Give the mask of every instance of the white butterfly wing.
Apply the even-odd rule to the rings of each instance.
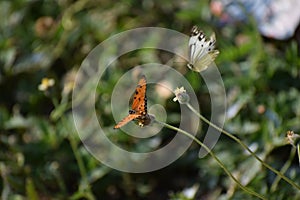
[[[196,57],[195,55],[197,47],[196,49],[196,45],[198,40],[198,35],[194,35],[196,36],[191,36],[189,42],[189,61],[192,65],[195,61],[194,58]]]
[[[218,50],[214,50],[215,46],[216,39],[215,38],[215,34],[211,34],[210,40],[207,41],[205,36],[203,32],[198,29],[197,27],[193,27],[191,35],[189,42],[189,58],[190,60],[188,65],[187,66],[192,70],[199,72],[206,69],[214,60],[220,52]]]
[[[196,57],[193,59],[194,61],[193,65],[194,64],[195,66],[196,62],[200,61],[207,53],[207,42],[205,41],[205,37],[201,37],[205,35],[199,35],[198,40],[196,43],[196,47],[194,55]]]

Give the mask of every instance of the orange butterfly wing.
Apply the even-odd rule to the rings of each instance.
[[[137,114],[146,115],[147,113],[147,106],[146,89],[146,77],[143,75],[141,79],[139,80],[138,85],[136,88],[133,99],[132,107],[132,111],[135,111],[139,113]]]
[[[123,126],[129,122],[135,119],[139,119],[143,118],[147,115],[147,107],[146,88],[146,77],[143,75],[141,79],[139,81],[134,94],[133,99],[132,107],[130,111],[129,110],[129,115],[123,119],[116,125],[115,124],[114,129],[117,129]],[[143,119],[143,121],[140,121],[143,126],[145,120]]]
[[[123,126],[129,122],[141,116],[138,114],[129,114],[129,115],[122,119],[118,124],[114,126],[114,129],[117,129]]]

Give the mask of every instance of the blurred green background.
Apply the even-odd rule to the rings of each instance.
[[[199,160],[198,155],[199,147],[195,142],[183,156],[169,166],[157,171],[143,174],[124,173],[108,168],[93,158],[82,145],[74,128],[71,112],[71,96],[73,83],[77,70],[88,53],[101,42],[119,32],[138,27],[150,26],[167,28],[188,34],[193,25],[198,25],[207,33],[216,32],[217,40],[217,47],[221,52],[215,61],[222,75],[228,97],[228,105],[229,115],[224,128],[237,136],[250,147],[267,163],[279,170],[286,165],[285,175],[300,185],[299,164],[295,150],[286,140],[286,130],[300,131],[300,70],[300,59],[296,40],[277,41],[262,37],[257,30],[255,22],[230,24],[223,27],[218,26],[218,19],[210,13],[209,1],[167,1],[149,0],[143,1],[125,0],[117,2],[102,0],[91,1],[85,0],[72,1],[68,0],[52,1],[15,0],[0,2],[0,52],[0,145],[1,199],[238,199],[257,199],[236,186],[209,155]],[[284,181],[278,181],[274,173],[263,167],[237,144],[225,136],[221,136],[213,151],[242,184],[271,199],[300,199],[300,192]],[[190,82],[199,98],[200,108],[204,116],[210,117],[210,109],[209,95],[205,85],[199,76],[183,67],[177,68]],[[135,64],[149,62],[149,54],[136,54],[127,56],[116,63],[119,70],[113,73],[101,91],[110,94],[117,79],[128,69]],[[108,103],[99,103],[99,113],[105,121],[99,122],[111,129],[115,123],[110,112]],[[173,117],[172,125],[178,125],[179,107],[170,97],[162,103]],[[113,139],[127,145],[132,149],[138,151],[145,145],[121,134],[114,134]],[[151,52],[151,62],[167,63],[162,53]],[[160,136],[164,142],[173,137],[170,130]],[[208,128],[204,123],[198,137]],[[189,197],[188,190],[197,193]],[[43,78],[49,78],[44,83],[40,86]]]

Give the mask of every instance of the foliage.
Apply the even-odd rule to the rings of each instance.
[[[107,38],[122,31],[143,26],[153,26],[169,28],[188,34],[191,27],[196,24],[205,30],[216,31],[217,43],[220,54],[216,60],[224,82],[228,99],[228,118],[224,128],[239,138],[267,163],[279,171],[288,163],[284,175],[299,185],[299,162],[292,146],[286,143],[286,130],[300,131],[300,84],[299,80],[300,60],[296,42],[292,40],[279,42],[262,38],[257,31],[255,24],[234,24],[221,28],[216,26],[214,17],[209,13],[209,1],[143,1],[123,0],[117,3],[105,0],[90,1],[86,0],[72,1],[31,1],[17,0],[0,2],[1,27],[0,42],[0,169],[2,181],[0,183],[1,199],[168,199],[189,199],[185,194],[186,189],[196,187],[195,199],[256,199],[240,189],[224,172],[212,157],[198,158],[199,147],[195,142],[180,159],[165,168],[154,172],[142,174],[132,174],[115,171],[100,163],[85,149],[76,133],[71,115],[72,87],[76,73],[83,60],[94,47]],[[216,155],[243,185],[271,199],[300,199],[300,192],[259,163],[235,142],[222,135],[213,151]],[[121,70],[112,73],[98,92],[104,94],[111,94],[115,83],[127,67],[143,62],[164,62],[162,52],[131,54],[115,63]],[[205,85],[194,72],[179,68],[197,92],[201,113],[209,119],[210,113],[209,95]],[[109,98],[100,95],[101,100],[97,106],[100,123],[111,129],[114,124],[110,111]],[[112,140],[119,141],[137,151],[147,151],[150,143],[144,142],[140,143],[121,134],[112,136]],[[177,125],[180,112],[176,103],[171,98],[159,102],[167,108],[170,123]],[[42,91],[38,89],[44,77],[53,79],[55,83]],[[174,136],[167,129],[164,135],[160,134],[161,140],[166,141]],[[201,132],[205,132],[208,126],[204,125]]]

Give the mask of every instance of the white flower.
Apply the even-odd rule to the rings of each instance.
[[[174,98],[173,99],[174,102],[178,101],[181,104],[185,104],[189,102],[189,98],[190,99],[188,94],[187,94],[185,89],[183,88],[185,87],[181,87],[179,88],[177,87],[174,92],[176,97]]]
[[[43,77],[41,84],[39,84],[38,89],[41,91],[45,91],[49,88],[53,86],[55,84],[55,80],[54,79],[44,78]]]

